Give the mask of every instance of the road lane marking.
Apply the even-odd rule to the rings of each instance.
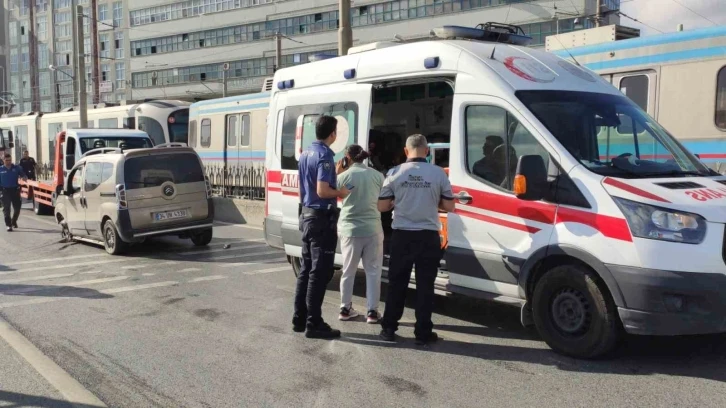
[[[71,264],[63,264],[50,266],[34,267],[22,269],[6,272],[0,272],[0,276],[37,271],[53,270],[85,266],[91,266],[107,264],[116,263],[127,261],[126,259],[110,259],[112,260],[90,262],[86,262]]]
[[[186,256],[190,255],[207,254],[229,251],[238,251],[242,250],[262,247],[266,247],[268,244],[256,244],[254,245],[246,246],[232,247],[225,249],[225,248],[210,250],[203,250],[195,251],[180,253],[180,255]]]
[[[216,261],[218,260],[233,259],[238,259],[249,258],[257,256],[269,255],[274,254],[279,254],[283,253],[279,250],[269,250],[271,251],[258,252],[249,254],[239,255],[234,255],[217,257],[210,259]],[[223,265],[219,265],[222,267],[227,267],[246,264],[243,262],[241,263],[235,263]]]
[[[264,269],[261,270],[251,271],[242,272],[242,274],[247,275],[254,275],[271,273],[290,270],[292,268],[288,265],[287,265],[279,267]]]
[[[133,269],[137,269],[144,268],[150,265],[146,264],[141,264],[143,265],[138,265],[122,266],[121,269],[128,270]]]
[[[67,400],[74,405],[92,407],[106,407],[105,404],[47,356],[45,355],[25,337],[20,333],[5,320],[0,317],[0,337],[21,356]]]
[[[76,288],[82,288],[85,286],[93,285],[101,283],[112,282],[128,279],[128,276],[115,276],[117,277],[104,278],[60,284],[46,285],[42,287],[38,287],[24,288],[4,293],[4,295],[10,296],[15,295],[46,291],[63,287]]]
[[[115,288],[103,290],[98,292],[105,294],[112,294],[132,291],[153,288],[169,286],[175,285],[180,282],[174,281],[164,281],[166,282],[161,282],[141,285],[137,285]]]
[[[100,254],[95,254],[91,255],[79,255],[66,257],[31,260],[15,262],[8,262],[3,265],[10,266],[15,266],[20,265],[41,263],[48,262],[57,262],[67,260],[71,260],[87,258],[98,257]]]
[[[186,282],[191,283],[206,281],[209,281],[223,279],[229,278],[226,276],[218,275],[215,275],[211,276],[202,277],[191,279]]]

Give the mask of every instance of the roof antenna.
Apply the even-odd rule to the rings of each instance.
[[[492,52],[490,56],[490,59],[495,60],[494,56],[497,44],[498,44],[501,37],[502,32],[500,31],[498,36],[497,41],[494,46],[492,50]],[[511,10],[512,3],[510,2],[507,13],[505,19],[504,24],[507,24],[509,15]]]
[[[582,66],[571,53],[568,48],[564,46],[564,45],[559,38],[559,34],[557,34],[553,36],[550,36],[556,38],[562,47],[568,54],[570,56],[577,66],[582,67]],[[577,23],[577,20],[579,19],[575,19],[575,23]]]

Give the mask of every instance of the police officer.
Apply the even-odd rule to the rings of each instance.
[[[293,330],[297,332],[306,331],[307,338],[335,338],[340,336],[340,331],[332,329],[323,319],[321,310],[326,288],[334,273],[334,257],[337,244],[337,222],[339,213],[336,199],[347,197],[348,191],[344,186],[337,190],[336,166],[334,160],[334,152],[328,147],[336,141],[337,118],[329,116],[321,116],[316,123],[316,141],[302,153],[299,163],[299,184],[301,200],[299,214],[300,229],[302,233],[302,263],[297,281],[293,320]]]
[[[9,232],[18,227],[17,222],[20,213],[21,203],[20,191],[18,181],[19,177],[27,181],[26,175],[22,168],[12,163],[12,158],[10,154],[4,154],[4,165],[0,167],[0,188],[2,188],[2,196],[4,219],[7,230]],[[11,204],[13,208],[13,213],[12,218],[10,217]]]
[[[36,170],[37,164],[34,158],[29,156],[29,151],[25,150],[21,159],[19,163],[20,167],[22,168],[26,175],[29,180],[36,180]]]
[[[429,152],[427,140],[423,135],[418,134],[408,137],[405,149],[407,161],[389,171],[379,197],[378,208],[382,213],[394,209],[388,277],[389,281],[388,292],[380,337],[386,341],[395,341],[398,323],[404,311],[405,299],[413,267],[415,266],[416,290],[416,314],[415,335],[417,344],[422,345],[438,339],[431,320],[434,296],[434,285],[441,256],[441,243],[439,235],[439,209],[450,212],[455,208],[451,185],[443,169],[426,161]]]

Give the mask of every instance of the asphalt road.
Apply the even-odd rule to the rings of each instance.
[[[110,407],[360,407],[372,406],[423,407],[540,406],[726,406],[726,336],[706,336],[672,339],[630,338],[611,360],[579,361],[552,353],[533,331],[520,327],[517,309],[466,298],[437,297],[434,324],[443,341],[423,348],[413,344],[413,310],[407,308],[401,332],[404,340],[395,346],[377,341],[378,327],[361,321],[337,322],[339,276],[331,283],[324,307],[325,319],[344,332],[341,340],[309,340],[291,330],[290,319],[295,278],[282,253],[265,246],[261,231],[244,226],[218,226],[211,246],[200,250],[187,241],[170,238],[151,240],[123,257],[109,257],[101,248],[86,244],[64,244],[50,217],[37,217],[25,209],[20,220],[20,229],[10,234],[0,231],[0,316],[33,346],[11,341],[0,329],[0,406],[62,407],[75,384]],[[364,276],[358,276],[355,304],[364,309]],[[52,362],[65,376],[50,376]],[[34,346],[39,353],[27,352]]]

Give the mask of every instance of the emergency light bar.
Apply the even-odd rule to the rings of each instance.
[[[443,39],[465,39],[492,42],[496,42],[522,46],[527,46],[531,43],[532,38],[526,35],[519,26],[489,22],[485,24],[480,24],[475,28],[459,26],[449,25],[433,29],[431,34],[438,38]]]

